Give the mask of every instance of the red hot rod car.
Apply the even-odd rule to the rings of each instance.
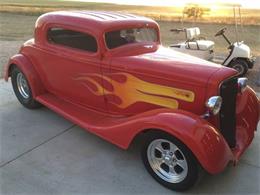
[[[129,14],[107,12],[61,11],[44,14],[36,22],[34,38],[24,43],[19,53],[11,58],[5,69],[5,79],[11,78],[14,91],[19,101],[26,107],[32,109],[44,105],[91,132],[120,147],[126,149],[136,137],[143,136],[142,157],[145,166],[148,171],[159,183],[173,190],[183,190],[192,186],[197,180],[200,167],[212,174],[220,173],[229,162],[236,163],[242,154],[252,141],[259,119],[259,101],[254,91],[246,85],[246,78],[238,78],[235,70],[170,50],[161,45],[158,23],[150,19]]]

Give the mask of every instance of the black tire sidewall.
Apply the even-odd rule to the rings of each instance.
[[[248,69],[248,65],[246,61],[245,60],[237,59],[233,61],[232,61],[229,67],[234,68],[235,70],[234,66],[239,65],[242,67],[243,67],[243,72],[239,72],[239,76],[243,76],[247,73]]]
[[[154,179],[162,185],[172,190],[179,191],[183,191],[188,189],[194,185],[198,179],[199,177],[199,167],[196,159],[192,153],[184,144],[174,137],[168,134],[161,132],[155,132],[157,133],[152,133],[146,136],[145,138],[145,142],[144,142],[141,154],[143,162],[147,170]],[[170,183],[162,179],[155,173],[151,167],[147,157],[147,150],[149,146],[150,143],[157,139],[164,139],[168,140],[173,143],[181,150],[185,157],[187,161],[188,167],[188,172],[186,178],[182,181],[178,183]]]
[[[21,104],[27,107],[28,106],[30,106],[33,102],[34,101],[32,95],[31,88],[27,78],[26,77],[26,76],[21,70],[16,67],[14,67],[11,72],[11,80],[14,92],[17,98]],[[20,93],[18,89],[17,82],[17,75],[20,73],[22,73],[24,76],[26,80],[29,87],[29,98],[24,98]]]

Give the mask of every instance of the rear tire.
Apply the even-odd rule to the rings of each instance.
[[[232,61],[229,66],[230,67],[238,71],[239,72],[239,76],[243,76],[247,73],[248,69],[248,65],[246,61],[242,59],[236,59]]]
[[[12,86],[15,94],[20,103],[24,106],[29,109],[35,109],[41,107],[42,105],[33,99],[33,98],[30,85],[25,75],[18,67],[14,66],[11,71],[11,76]]]
[[[162,185],[172,190],[179,191],[187,190],[195,184],[199,178],[199,166],[194,156],[190,150],[182,143],[177,139],[170,135],[162,132],[153,132],[148,134],[145,140],[142,151],[142,159],[145,166],[147,170],[154,179]]]

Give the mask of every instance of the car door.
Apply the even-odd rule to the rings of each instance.
[[[77,29],[55,26],[49,28],[47,34],[47,46],[38,57],[40,67],[42,75],[44,81],[46,81],[45,85],[48,91],[56,95],[57,96],[75,103],[83,105],[97,110],[106,111],[104,97],[103,95],[96,96],[97,93],[102,93],[103,89],[95,87],[92,82],[95,76],[95,82],[102,83],[102,77],[97,76],[101,74],[99,52],[97,40],[90,32],[82,32]]]

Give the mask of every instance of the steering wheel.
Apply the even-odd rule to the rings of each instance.
[[[224,28],[223,28],[216,33],[215,36],[216,37],[224,34],[227,29],[226,27]]]

